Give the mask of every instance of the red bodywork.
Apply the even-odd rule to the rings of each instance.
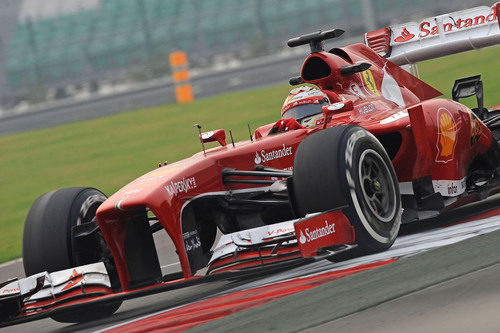
[[[451,184],[440,193],[452,196],[460,193],[460,189],[453,188],[457,183],[464,182],[469,164],[478,155],[487,151],[492,141],[491,133],[483,123],[476,119],[468,108],[459,103],[445,99],[432,99],[441,93],[382,57],[365,45],[358,44],[339,49],[311,54],[303,64],[301,75],[304,82],[315,84],[329,96],[331,102],[352,101],[354,106],[352,111],[335,113],[326,120],[326,128],[346,124],[356,124],[365,128],[379,138],[384,145],[390,140],[393,150],[388,152],[392,160],[399,181],[402,185],[415,179],[430,175],[434,181]],[[221,175],[223,168],[251,170],[258,164],[268,167],[290,170],[293,166],[294,155],[300,142],[313,133],[323,129],[325,119],[319,118],[314,127],[289,131],[274,135],[267,135],[273,124],[263,126],[256,130],[254,142],[246,141],[215,148],[196,154],[190,158],[156,169],[133,181],[113,195],[97,210],[97,221],[114,257],[122,288],[128,291],[130,281],[125,242],[127,226],[136,212],[148,208],[157,217],[176,247],[185,278],[193,276],[185,246],[189,235],[184,235],[181,218],[184,206],[193,198],[211,193],[253,187],[260,185],[224,184]],[[344,77],[339,73],[342,67],[361,62],[371,63],[369,70]]]

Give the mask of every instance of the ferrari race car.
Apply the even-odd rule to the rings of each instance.
[[[333,256],[356,247],[364,253],[383,251],[393,244],[401,224],[427,218],[500,192],[500,110],[489,110],[483,107],[482,84],[479,76],[458,79],[453,88],[453,100],[437,98],[441,93],[417,78],[414,64],[419,61],[500,43],[498,15],[500,7],[498,3],[492,7],[480,7],[370,32],[365,35],[365,43],[324,51],[324,40],[339,37],[344,31],[336,29],[304,35],[288,40],[288,46],[309,45],[311,54],[304,61],[299,77],[289,80],[292,85],[307,83],[317,86],[330,102],[321,106],[319,114],[296,119],[300,126],[289,128],[270,124],[258,128],[248,141],[227,144],[223,129],[198,134],[204,150],[187,159],[160,167],[136,179],[108,198],[97,189],[85,187],[61,189],[44,194],[33,203],[26,220],[23,238],[23,260],[26,276],[0,284],[0,319],[2,326],[50,316],[61,322],[80,322],[107,316],[117,310],[123,300],[221,278],[232,278]],[[176,249],[183,272],[163,275],[153,238],[154,232],[167,232]],[[478,106],[472,110],[458,102],[461,97],[477,97]],[[220,146],[205,150],[206,142],[218,142]]]

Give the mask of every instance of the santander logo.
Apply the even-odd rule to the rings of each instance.
[[[255,154],[256,156],[254,160],[255,164],[260,164],[262,161],[261,157],[259,156],[257,152]]]
[[[462,11],[426,19],[419,24],[413,22],[409,23],[405,26],[400,26],[402,29],[401,33],[394,38],[393,42],[398,43],[403,43],[411,40],[415,37],[422,38],[433,36],[443,32],[452,32],[470,28],[486,24],[497,21],[497,12],[495,7],[491,8],[479,7],[471,11]],[[398,29],[396,28],[395,34]]]
[[[83,279],[83,275],[80,273],[78,273],[74,268],[71,275],[69,278],[70,281],[66,284],[62,290],[63,291],[70,288],[74,286]]]
[[[287,147],[284,143],[281,148],[276,148],[270,151],[262,150],[260,152],[260,156],[258,151],[255,154],[255,158],[254,160],[255,164],[259,164],[263,162],[266,162],[286,157],[286,156],[290,156],[294,153],[292,151],[293,147]]]
[[[307,240],[302,231],[300,231],[300,234],[299,241],[301,244],[305,244]]]
[[[305,235],[300,231],[299,243],[304,244],[307,242],[311,242],[317,239],[322,238],[331,234],[335,233],[335,223],[329,224],[327,219],[326,221],[325,219],[325,226],[323,227],[316,228],[312,230],[309,230],[309,228],[304,229]]]
[[[397,42],[405,42],[412,39],[415,35],[409,32],[406,27],[405,27],[402,32],[400,36],[396,37],[394,41]]]

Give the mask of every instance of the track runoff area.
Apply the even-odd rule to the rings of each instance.
[[[348,258],[335,263],[327,260],[323,260],[257,279],[220,291],[197,301],[176,306],[118,323],[101,326],[99,332],[147,332],[151,331],[176,332],[192,329],[196,331],[226,331],[234,329],[241,331],[261,331],[265,330],[292,331],[309,329],[440,283],[499,263],[498,250],[500,246],[500,194],[485,202],[462,208],[444,215],[439,220],[435,219],[404,226],[400,236],[388,251],[367,256]],[[326,298],[331,306],[321,306]],[[495,255],[482,254],[481,249]],[[497,250],[489,248],[496,243]]]

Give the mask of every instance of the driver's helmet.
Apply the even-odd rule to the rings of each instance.
[[[284,119],[293,118],[300,122],[302,119],[318,114],[322,114],[322,106],[330,103],[327,95],[320,90],[309,86],[301,86],[290,91],[289,95],[285,100],[281,112],[281,118]]]

